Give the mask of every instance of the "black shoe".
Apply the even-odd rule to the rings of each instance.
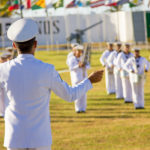
[[[135,107],[135,109],[144,109],[144,107]]]
[[[131,101],[124,101],[124,103],[134,103]]]
[[[118,100],[124,99],[122,98],[115,98]]]
[[[81,111],[76,111],[76,113],[81,113]]]
[[[86,111],[79,111],[82,113],[86,113]]]

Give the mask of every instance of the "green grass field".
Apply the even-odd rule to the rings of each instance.
[[[69,103],[61,99],[52,93],[50,104],[51,123],[53,140],[52,150],[150,150],[150,71],[147,75],[147,78],[145,86],[145,110],[134,110],[133,104],[124,104],[124,100],[116,100],[114,95],[108,96],[106,95],[104,78],[100,83],[94,85],[93,89],[88,92],[87,105],[87,112],[84,114],[76,114],[74,110],[74,103]],[[66,63],[66,59],[67,51],[51,52],[46,52],[42,51],[40,52],[36,52],[36,58],[40,59],[44,61],[55,65],[56,69],[59,70],[67,69]],[[89,71],[89,73],[95,70],[102,68],[99,62],[99,58],[101,54],[100,50],[92,53],[91,64],[92,67]],[[4,150],[3,144],[4,128],[4,120],[0,118],[0,150]],[[62,73],[61,76],[63,80],[70,84],[70,77],[69,73]],[[146,57],[150,56],[150,52],[146,51],[142,51],[142,56]]]

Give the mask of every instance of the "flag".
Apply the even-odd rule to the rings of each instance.
[[[44,8],[46,8],[46,5],[45,0],[34,0],[34,2],[33,2],[31,7],[33,11],[34,10]]]
[[[49,8],[53,8],[54,3],[55,3],[59,0],[49,0],[49,2],[46,1],[46,8],[48,9]]]
[[[22,8],[29,9],[31,8],[31,0],[24,0],[23,3],[23,4]]]
[[[56,9],[60,7],[63,7],[64,5],[64,0],[58,0],[57,2],[53,4],[53,7]]]
[[[106,1],[105,5],[108,6],[117,6],[117,2],[113,0],[109,0],[107,1]]]
[[[90,7],[93,8],[105,5],[105,0],[98,0],[90,2]]]
[[[72,8],[78,6],[78,7],[82,7],[83,5],[83,3],[79,0],[74,0],[70,2],[66,7],[67,8]]]
[[[12,3],[12,5],[8,7],[9,12],[10,11],[13,11],[15,9],[19,9],[19,4],[18,0],[14,0]]]
[[[138,6],[142,4],[143,2],[143,0],[133,0],[129,1],[129,6],[130,8]]]
[[[136,5],[142,4],[143,2],[143,0],[130,0],[130,2]]]
[[[26,6],[25,7],[26,9],[30,9],[31,7],[31,0],[26,0]]]
[[[76,0],[74,0],[70,2],[66,7],[67,8],[71,8],[76,7]]]
[[[138,6],[137,5],[131,2],[129,2],[129,6],[130,8],[134,7]]]
[[[129,3],[129,0],[121,0],[117,2],[117,5],[122,5],[126,3]]]

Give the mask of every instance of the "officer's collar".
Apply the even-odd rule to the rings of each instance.
[[[33,59],[34,55],[30,54],[19,54],[18,57],[23,58],[27,58],[32,57]]]

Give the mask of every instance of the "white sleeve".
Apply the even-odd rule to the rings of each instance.
[[[112,53],[108,56],[107,61],[107,63],[109,67],[111,67],[115,64],[113,63],[114,57],[114,53]]]
[[[79,64],[78,63],[74,58],[70,58],[67,62],[68,62],[69,69],[71,70],[75,70],[79,68]]]
[[[106,57],[105,59],[106,55],[106,51],[105,51],[100,58],[100,61],[103,66],[106,65],[106,59],[105,61]]]
[[[121,58],[122,54],[120,53],[117,58],[116,63],[118,69],[122,69],[121,62]]]
[[[150,62],[149,61],[145,59],[145,69],[148,71],[150,67]]]
[[[69,86],[66,82],[63,81],[58,73],[54,68],[53,70],[51,80],[51,87],[50,87],[53,92],[60,97],[65,100],[71,102],[83,96],[86,92],[92,88],[92,85],[89,79],[86,79],[82,81],[82,82],[78,84],[74,87]]]
[[[0,87],[0,116],[4,116],[5,107],[4,96],[4,89]]]

